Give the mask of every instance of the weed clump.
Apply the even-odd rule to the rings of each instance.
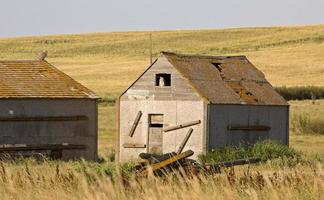
[[[199,158],[200,162],[205,163],[217,163],[232,160],[249,158],[253,157],[257,157],[261,158],[261,161],[264,162],[268,160],[279,158],[284,158],[296,162],[300,161],[302,157],[302,154],[294,149],[289,147],[270,140],[261,141],[252,146],[250,145],[241,145],[237,147],[231,146],[223,148],[219,148],[215,149],[211,152],[210,152],[205,155],[200,155]]]

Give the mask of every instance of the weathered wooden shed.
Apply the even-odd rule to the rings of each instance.
[[[97,104],[98,96],[44,60],[22,60],[20,61],[0,61],[0,154],[5,154],[29,156],[41,153],[55,158],[70,159],[84,158],[90,160],[97,160]]]
[[[285,99],[279,95],[265,78],[264,74],[260,71],[244,56],[214,56],[184,55],[172,53],[162,52],[160,57],[119,97],[119,118],[118,122],[119,132],[117,139],[117,155],[121,161],[136,159],[141,152],[162,153],[176,151],[189,130],[194,129],[185,148],[193,150],[196,156],[218,147],[248,143],[252,144],[259,140],[268,139],[275,140],[283,144],[288,144],[288,131],[289,106]]]

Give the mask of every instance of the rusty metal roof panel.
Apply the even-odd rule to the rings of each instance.
[[[99,98],[96,94],[56,68],[44,60],[21,60],[19,61],[0,61],[0,98],[86,98],[95,99]]]
[[[288,103],[274,90],[269,82],[265,78],[264,74],[260,71],[244,56],[211,56],[191,55],[187,55],[164,52],[161,54],[166,57],[171,64],[187,79],[202,97],[214,104],[240,104],[263,105],[288,105]]]

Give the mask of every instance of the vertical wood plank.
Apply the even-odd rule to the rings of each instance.
[[[139,122],[142,115],[142,113],[140,110],[137,115],[130,131],[129,134],[130,137],[133,137],[134,133]]]

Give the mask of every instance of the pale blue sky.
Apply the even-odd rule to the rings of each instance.
[[[34,0],[0,0],[0,37],[8,37],[30,35],[57,34],[73,33],[96,32],[128,31],[149,30],[190,29],[205,28],[251,27],[258,26],[289,25],[318,24],[324,24],[324,0],[221,0],[147,0]]]

